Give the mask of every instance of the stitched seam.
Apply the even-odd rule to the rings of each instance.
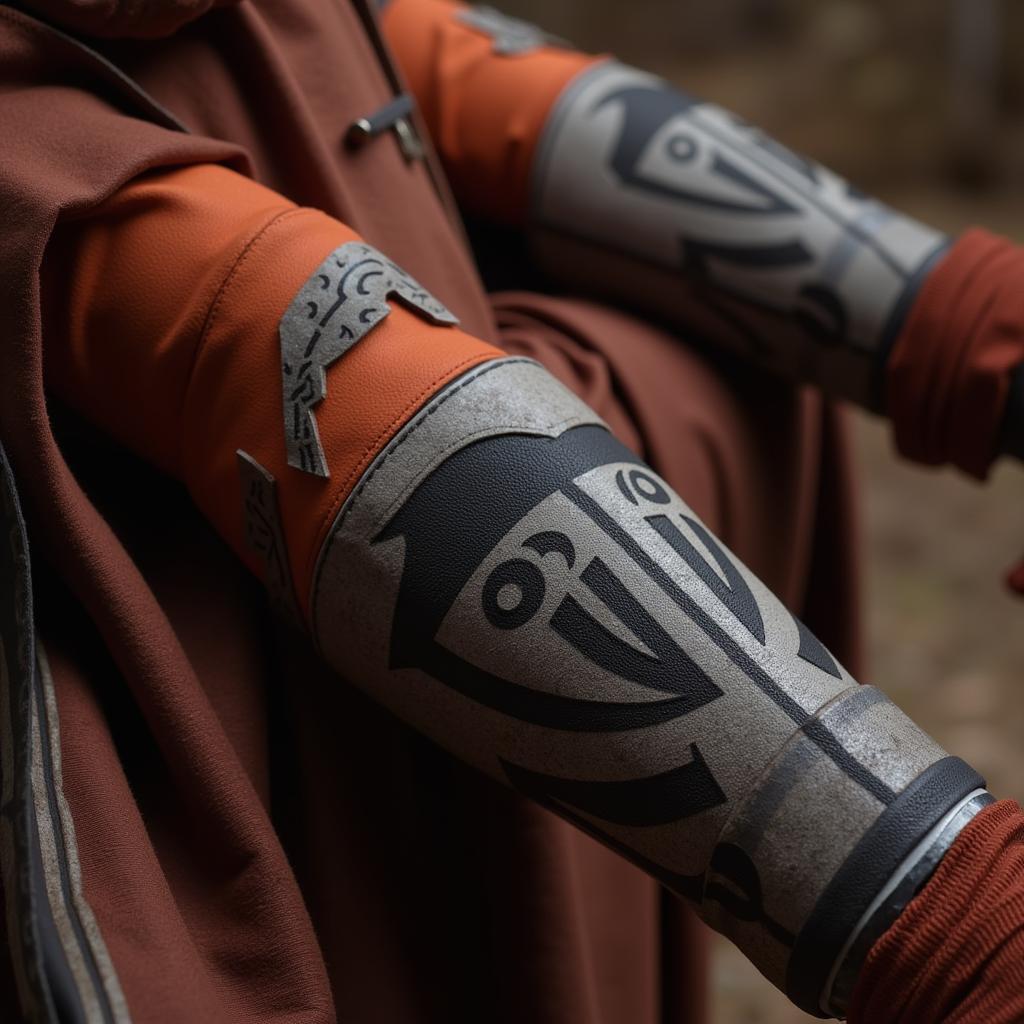
[[[337,525],[341,526],[358,501],[366,487],[387,459],[392,455],[409,439],[428,417],[432,415],[457,393],[487,373],[498,368],[518,363],[539,365],[534,360],[526,358],[517,359],[498,359],[493,366],[488,366],[446,392],[409,425],[387,448],[378,463],[360,484],[353,494],[350,506]]]
[[[180,422],[185,425],[185,411],[195,372],[209,335],[217,319],[226,295],[237,276],[254,251],[258,244],[270,230],[285,220],[300,214],[314,212],[306,209],[292,207],[272,214],[246,241],[242,246],[216,292],[204,319],[203,326],[192,353],[183,394],[183,408]],[[183,452],[179,452],[179,464],[185,466]],[[183,428],[181,441],[184,443],[185,430]]]
[[[444,381],[460,370],[484,359],[492,360],[496,357],[484,353],[467,357],[437,376],[416,395],[378,434],[363,452],[357,465],[346,477],[328,511],[322,519],[317,531],[317,540],[307,558],[306,568],[307,572],[314,571],[319,552],[326,539],[326,534],[337,515],[339,509],[349,496],[349,489],[359,478],[378,453],[381,442],[386,438]]]
[[[329,531],[318,546],[309,605],[309,614],[313,616],[318,600],[322,569],[326,562],[330,545],[359,500],[365,489],[384,464],[416,431],[423,423],[457,393],[486,374],[502,367],[518,364],[540,365],[535,360],[527,358],[498,358],[475,373],[469,374],[465,380],[449,389],[412,421],[403,430],[386,448],[354,492],[347,498],[348,504],[337,523],[337,528]],[[314,643],[318,643],[313,629]]]
[[[288,218],[298,214],[312,212],[299,208],[290,208],[271,215],[244,244],[215,294],[208,311],[197,343],[189,375],[189,383],[200,351],[204,346],[207,338],[217,318],[226,293],[244,264],[246,263],[257,245],[271,228]]]
[[[434,454],[433,459],[436,468],[446,461],[448,454],[468,446],[478,439],[499,435],[505,432],[541,436],[546,436],[547,432],[558,435],[575,426],[595,422],[589,417],[582,414],[576,414],[546,425],[544,435],[540,435],[534,430],[524,428],[521,422],[494,423],[468,434],[459,437]],[[392,514],[392,510],[405,503],[410,493],[419,486],[420,480],[415,480],[404,488],[388,506],[381,518],[386,519]],[[347,516],[349,509],[338,524],[339,528]]]

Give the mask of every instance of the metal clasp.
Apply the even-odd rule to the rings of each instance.
[[[345,139],[346,145],[352,149],[360,148],[372,138],[393,130],[398,141],[401,152],[408,163],[422,158],[424,154],[423,145],[410,119],[414,106],[414,100],[409,94],[403,93],[375,113],[358,119],[349,126]]]

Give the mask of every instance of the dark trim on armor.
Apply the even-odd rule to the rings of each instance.
[[[916,269],[906,281],[904,288],[891,313],[875,349],[873,359],[872,406],[873,411],[884,414],[886,410],[886,373],[890,356],[906,319],[917,297],[921,287],[940,261],[945,257],[952,245],[952,239],[947,237]]]
[[[836,965],[836,976],[830,991],[821,999],[822,1009],[844,1020],[861,969],[871,948],[927,882],[945,854],[963,829],[981,809],[995,802],[995,798],[987,792],[981,792],[967,800],[942,829],[925,852],[898,882],[890,893],[883,899],[855,937],[841,964]]]
[[[818,719],[806,711],[691,597],[667,573],[596,501],[574,484],[562,486],[562,493],[618,544],[663,591],[755,685],[801,729],[847,776],[884,805],[891,805],[897,798],[889,786],[845,749],[835,735]]]
[[[961,759],[949,756],[934,763],[907,786],[864,835],[828,885],[798,936],[787,970],[786,993],[793,1002],[806,1012],[818,1017],[825,1017],[818,1003],[830,973],[846,942],[877,895],[918,843],[943,817],[957,801],[985,785],[984,779]]]

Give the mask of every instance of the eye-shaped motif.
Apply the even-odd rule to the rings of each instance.
[[[504,630],[513,629],[528,622],[540,608],[544,600],[546,588],[542,571],[534,564],[519,557],[500,563],[489,575],[483,587],[482,598],[483,611],[488,621],[497,628]]]
[[[695,141],[691,136],[681,133],[674,133],[665,142],[665,154],[675,163],[686,163],[692,160],[698,153],[698,147]]]

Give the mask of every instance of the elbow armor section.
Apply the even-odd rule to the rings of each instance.
[[[695,336],[729,348],[774,373],[818,384],[828,392],[880,410],[885,359],[919,286],[949,244],[947,237],[871,199],[825,168],[795,154],[725,110],[689,96],[659,78],[607,60],[582,71],[562,93],[547,120],[533,164],[530,219],[538,259],[554,278],[656,310]]]

